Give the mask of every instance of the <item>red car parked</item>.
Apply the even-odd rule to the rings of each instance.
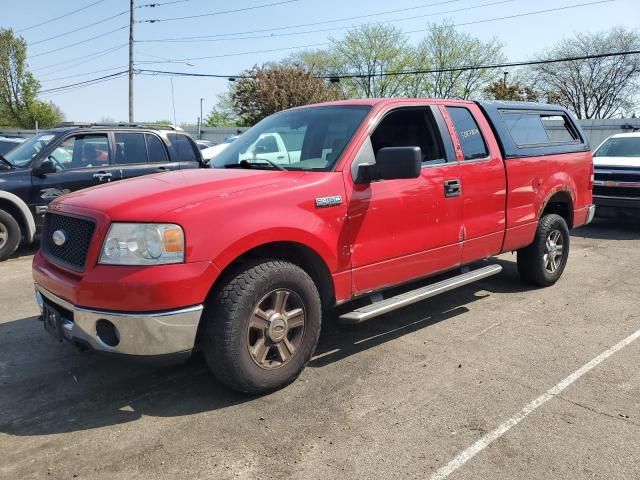
[[[565,268],[569,251],[569,229],[588,223],[595,213],[592,203],[593,163],[585,137],[566,110],[557,106],[517,103],[408,99],[369,99],[308,106],[273,114],[245,133],[215,159],[216,169],[165,173],[111,184],[73,193],[53,202],[45,219],[41,250],[34,256],[33,273],[45,327],[55,336],[100,351],[144,357],[188,356],[198,344],[215,376],[234,389],[257,393],[280,388],[296,378],[314,353],[325,309],[371,294],[371,304],[341,315],[343,322],[359,322],[499,272],[500,265],[485,266],[385,299],[386,288],[454,269],[504,252],[517,251],[518,268],[523,280],[542,287],[555,283]]]

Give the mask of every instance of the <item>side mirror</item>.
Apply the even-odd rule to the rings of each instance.
[[[386,147],[380,149],[377,154],[375,164],[363,164],[359,166],[358,174],[356,183],[367,183],[379,180],[385,180],[419,178],[421,169],[422,156],[420,147]]]
[[[48,174],[56,173],[57,171],[56,167],[53,161],[49,159],[45,159],[37,166],[32,169],[32,174],[36,176],[44,176]]]

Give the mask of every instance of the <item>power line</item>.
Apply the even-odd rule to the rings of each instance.
[[[127,67],[127,65],[121,65],[119,66],[92,71],[90,72],[86,72],[77,74],[47,79],[40,83],[46,83],[73,78],[96,74],[114,70],[120,70]]]
[[[69,65],[60,69],[55,70],[43,75],[50,75],[82,64],[87,63],[96,59],[102,57],[120,49],[129,43],[123,43],[113,47],[86,55],[74,58],[64,61],[55,63],[33,69],[31,69],[32,72],[44,70],[66,64],[71,63],[73,65]],[[84,60],[79,62],[73,63],[79,60]]]
[[[115,78],[123,75],[128,73],[128,70],[122,70],[122,71],[96,78],[88,80],[62,86],[52,88],[48,89],[42,90],[38,93],[46,93],[58,91],[67,89],[72,87],[88,85],[98,81]]]
[[[66,36],[92,27],[101,24],[118,17],[128,13],[128,10],[126,10],[105,18],[90,24],[56,35],[33,42],[29,42],[29,46],[35,45]]]
[[[29,56],[28,59],[32,59],[62,50],[86,43],[93,40],[104,37],[124,29],[129,28],[129,25],[125,25],[110,31],[88,38],[82,40],[77,42],[60,47],[44,52]]]
[[[229,10],[223,11],[213,12],[202,14],[180,17],[173,17],[161,19],[156,19],[140,20],[139,23],[152,23],[174,21],[183,20],[206,17],[222,15],[232,13],[242,12],[259,9],[275,6],[293,3],[300,1],[301,0],[285,0],[276,2]]]
[[[66,17],[85,10],[91,7],[100,3],[104,2],[106,0],[98,0],[86,6],[72,11],[54,18],[24,28],[16,31],[18,33],[19,33],[36,28],[40,26],[45,25]]]
[[[65,94],[77,91],[85,88],[104,83],[114,80],[123,76],[123,75],[117,77],[109,78],[98,81],[88,84],[57,91],[45,93],[44,95],[48,97]]]
[[[137,62],[137,64],[151,64],[174,63],[188,62],[189,61],[210,59],[223,58],[242,55],[260,53],[270,53],[280,51],[282,51],[309,48],[330,45],[326,43],[320,43],[296,46],[262,50],[249,51],[201,57],[195,57],[163,61],[145,61]]]
[[[280,30],[328,24],[337,22],[355,20],[396,13],[409,11],[436,6],[460,2],[461,0],[445,0],[440,2],[424,4],[411,7],[391,10],[375,13],[350,17],[346,17],[323,21],[283,26],[275,28],[271,28],[247,31],[203,36],[179,37],[160,39],[140,40],[137,42],[161,42],[195,40],[241,35],[245,35],[259,33],[270,32],[274,30]]]
[[[496,64],[463,66],[457,67],[391,72],[379,72],[370,74],[348,73],[341,73],[326,75],[313,75],[317,78],[328,79],[343,79],[376,77],[397,76],[438,73],[462,72],[464,71],[508,68],[574,61],[623,56],[640,54],[640,50],[629,50],[631,51],[615,52],[589,55],[537,60],[509,62]],[[256,78],[250,75],[230,75],[182,72],[141,69],[137,71],[142,74],[194,77],[229,78],[229,79],[246,78]]]
[[[141,40],[138,42],[157,42],[184,43],[207,42],[215,42],[237,40],[283,37],[306,34],[342,30],[378,24],[378,22],[370,22],[356,25],[350,25],[338,27],[283,33],[273,33],[266,35],[256,35],[240,37],[215,38],[200,40]],[[500,0],[487,3],[456,9],[400,18],[385,20],[385,24],[415,20],[415,19],[455,13],[513,2],[519,0]],[[425,8],[423,7],[413,7],[409,9],[401,9],[401,11],[410,10],[417,8]],[[370,17],[371,15],[360,16],[352,18],[359,18]],[[277,30],[291,28],[285,26]],[[403,34],[413,32],[400,32]],[[440,2],[443,3],[453,3],[451,2]],[[609,2],[614,0],[605,0]]]
[[[250,54],[263,53],[270,53],[278,51],[282,51],[326,46],[330,43],[321,43],[291,47],[278,48],[265,50],[250,51],[240,52],[210,56],[185,58],[168,61],[148,61],[138,62],[141,64],[153,64],[172,63],[221,58]],[[460,26],[470,24],[486,23],[496,21],[534,15],[553,12],[557,11],[584,7],[598,4],[615,2],[617,0],[599,0],[591,2],[576,4],[555,8],[522,13],[504,17],[498,17],[459,24],[455,24],[452,26]],[[424,27],[423,29],[401,32],[397,35],[422,32],[426,30]]]

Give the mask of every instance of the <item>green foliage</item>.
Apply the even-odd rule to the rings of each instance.
[[[40,88],[40,84],[26,68],[27,49],[25,40],[21,37],[16,37],[11,29],[0,29],[0,124],[23,128],[34,128],[37,121],[40,128],[48,128],[60,122],[64,118],[59,108],[50,102],[42,102],[37,99],[37,94]]]
[[[208,116],[204,118],[203,125],[207,127],[228,127],[245,126],[243,121],[236,114],[233,109],[233,105],[229,95],[223,94],[218,96],[218,101],[216,106],[211,111]]]
[[[539,94],[533,88],[518,81],[510,84],[503,80],[501,81],[496,81],[487,86],[484,91],[485,95],[492,100],[519,101],[537,102],[539,99]]]
[[[336,100],[342,98],[341,93],[321,79],[315,78],[311,72],[295,67],[274,65],[270,66],[256,67],[246,72],[244,78],[238,78],[230,88],[229,96],[233,111],[247,125],[253,125],[267,116],[282,110],[314,103]]]

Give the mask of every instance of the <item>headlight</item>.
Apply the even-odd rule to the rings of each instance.
[[[159,224],[113,223],[110,227],[104,242],[99,260],[99,264],[130,265],[154,265],[180,263],[184,261],[184,233],[180,226],[173,224]]]

